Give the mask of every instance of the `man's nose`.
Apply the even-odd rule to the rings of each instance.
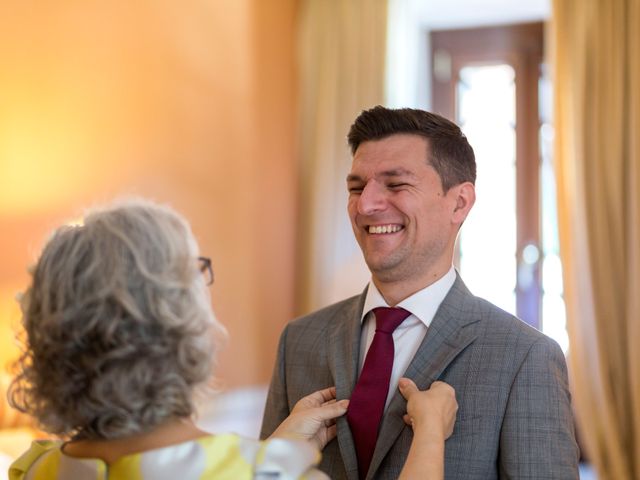
[[[364,187],[358,200],[358,213],[362,215],[370,215],[381,211],[386,208],[386,193],[384,187],[374,180],[370,180]]]

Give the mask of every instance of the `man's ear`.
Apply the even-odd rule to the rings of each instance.
[[[452,222],[460,225],[463,223],[474,204],[476,199],[475,192],[475,186],[470,182],[464,182],[453,187],[455,198],[455,206],[452,217]]]

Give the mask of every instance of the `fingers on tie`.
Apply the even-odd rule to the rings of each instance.
[[[298,403],[302,402],[303,403],[310,406],[319,406],[334,399],[335,399],[335,387],[329,387],[324,389],[316,391],[302,398]]]
[[[316,392],[315,393],[320,395],[322,399],[323,402],[327,402],[331,400],[336,398],[336,391],[335,386],[332,386]]]
[[[324,420],[324,425],[327,429],[336,423],[335,418],[330,419]]]
[[[328,403],[322,406],[317,409],[317,418],[321,420],[330,420],[340,416],[346,413],[349,402],[348,400],[342,400],[337,402]]]

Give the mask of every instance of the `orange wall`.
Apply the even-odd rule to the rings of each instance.
[[[141,194],[173,205],[190,219],[204,255],[212,256],[216,278],[212,298],[218,318],[229,328],[231,340],[221,355],[219,375],[228,387],[268,382],[280,328],[293,314],[296,170],[294,155],[295,102],[293,52],[295,0],[252,0],[175,2],[151,0],[136,2],[73,1],[69,2],[8,0],[0,5],[0,362],[16,354],[11,340],[20,316],[12,296],[27,284],[26,265],[34,259],[48,231],[61,222],[78,215],[83,207],[123,193]]]

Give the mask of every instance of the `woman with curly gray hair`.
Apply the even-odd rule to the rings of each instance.
[[[224,331],[212,313],[207,285],[212,279],[209,259],[199,256],[198,246],[186,221],[170,208],[142,200],[132,200],[90,212],[81,226],[64,226],[58,229],[47,243],[32,273],[32,283],[20,300],[27,343],[9,393],[11,405],[36,417],[43,430],[60,436],[61,441],[39,441],[10,467],[10,479],[79,479],[134,478],[138,479],[245,478],[296,478],[304,474],[314,478],[322,474],[310,467],[318,460],[317,451],[336,435],[331,420],[345,413],[348,401],[336,401],[333,387],[303,398],[269,441],[260,442],[233,435],[211,435],[198,429],[193,422],[195,397],[211,381],[217,340]]]

